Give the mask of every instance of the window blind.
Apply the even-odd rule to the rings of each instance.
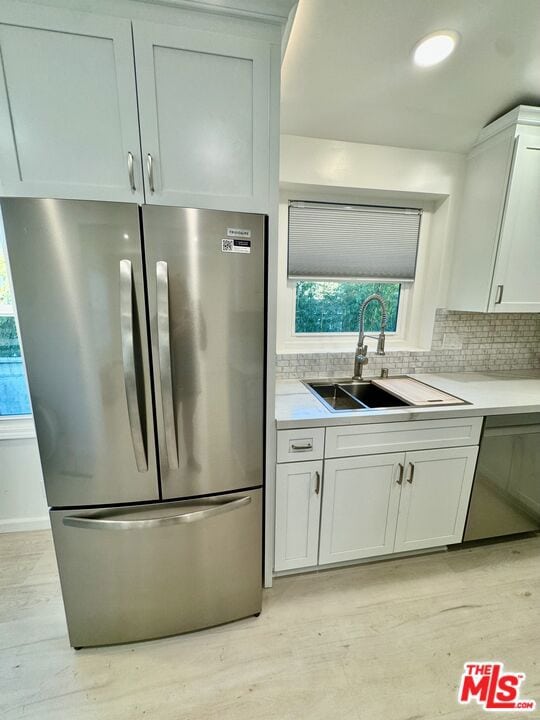
[[[296,279],[377,279],[391,281],[414,281],[421,214],[421,210],[358,205],[293,201],[289,206],[288,245],[288,277]]]

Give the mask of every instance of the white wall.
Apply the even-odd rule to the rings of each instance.
[[[47,507],[36,438],[31,436],[18,438],[10,437],[0,437],[0,532],[41,529],[49,526]]]
[[[465,159],[463,154],[428,151],[285,135],[281,135],[281,148],[280,183],[293,183],[338,188],[410,193],[418,195],[427,194],[445,196],[454,194],[457,183],[461,182]]]
[[[400,337],[387,343],[387,349],[430,348],[435,309],[446,305],[455,224],[462,191],[466,156],[454,153],[436,152],[282,135],[281,139],[279,255],[278,262],[278,307],[277,352],[326,352],[350,349],[350,338],[325,339],[293,337],[292,309],[294,301],[294,285],[286,279],[287,243],[287,205],[289,199],[341,200],[348,202],[397,203],[424,208],[416,278],[412,291],[408,293],[407,324],[400,329]]]

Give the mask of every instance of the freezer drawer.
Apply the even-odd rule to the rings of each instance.
[[[259,490],[182,501],[158,503],[94,511],[51,510],[51,520],[71,645],[75,647],[111,644],[166,636],[224,623],[260,612],[262,593],[262,494]]]

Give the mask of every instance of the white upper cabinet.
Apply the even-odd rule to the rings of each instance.
[[[145,169],[144,177],[147,203],[254,212],[267,212],[269,145],[270,50],[268,45],[247,39],[170,26],[134,21],[133,26],[141,131],[141,140]]]
[[[0,195],[89,199],[142,202],[143,196],[136,94],[130,20],[13,3],[11,7],[3,5],[0,11],[0,46],[2,66],[0,76]]]
[[[540,108],[520,106],[493,123],[482,131],[479,141],[470,154],[468,159],[460,221],[457,230],[448,304],[449,309],[482,312],[540,312]]]
[[[0,195],[106,200],[265,213],[269,212],[269,183],[275,164],[270,164],[270,148],[277,139],[279,58],[274,45],[263,33],[249,37],[182,26],[184,11],[179,7],[175,16],[179,24],[167,25],[21,3],[0,5]],[[228,28],[235,27],[231,17]]]
[[[490,304],[490,309],[496,312],[540,312],[540,133],[536,135],[521,134],[517,141],[506,206],[503,219],[495,267]]]

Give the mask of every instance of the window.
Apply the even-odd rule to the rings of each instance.
[[[295,335],[341,334],[357,332],[359,307],[370,294],[377,293],[383,297],[388,312],[386,330],[390,333],[398,333],[398,317],[401,300],[402,314],[406,305],[407,292],[415,278],[422,210],[410,208],[292,200],[288,205],[288,238],[287,275],[294,292],[294,321],[292,325]],[[366,308],[364,329],[369,333],[377,333],[381,327],[381,308],[376,302]],[[403,318],[399,318],[400,332],[403,327]]]
[[[11,293],[9,288],[6,255],[3,247],[0,243],[0,416],[13,416],[31,414],[31,409],[26,384],[25,374],[17,332]]]
[[[373,293],[379,293],[383,298],[387,307],[388,317],[386,331],[396,332],[401,288],[401,283],[347,282],[315,281],[301,281],[296,283],[295,333],[349,333],[358,331],[358,316],[360,305],[367,296]],[[367,306],[365,314],[365,332],[379,332],[381,316],[380,306],[376,303],[372,303]]]

